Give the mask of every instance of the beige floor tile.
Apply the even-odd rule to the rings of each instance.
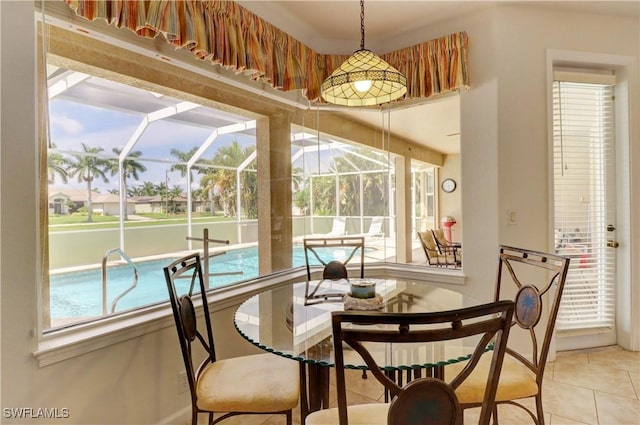
[[[602,349],[590,351],[587,353],[590,365],[597,365],[602,367],[620,369],[635,373],[636,375],[640,374],[640,352],[631,352],[618,347],[607,347]]]
[[[629,372],[632,383],[633,384],[637,399],[640,399],[640,373]]]
[[[594,391],[588,389],[566,384],[561,382],[549,381],[543,385],[543,405],[545,413],[559,416],[588,424],[597,424],[597,415],[594,400]]]
[[[380,382],[369,372],[367,374],[367,379],[362,379],[362,371],[347,370],[345,374],[346,380],[346,386],[348,391],[355,393],[375,401],[380,400],[384,393],[384,388]]]
[[[590,363],[563,361],[559,359],[554,366],[553,381],[569,384],[585,388],[629,398],[636,398],[636,393],[627,370],[610,367],[605,364],[597,364],[596,367]]]
[[[555,364],[572,363],[578,363],[587,364],[589,360],[587,353],[580,351],[567,351],[563,352],[557,352],[556,357]]]
[[[596,393],[595,397],[599,421],[599,425],[640,425],[640,400],[631,400],[624,398],[602,393]]]
[[[581,422],[576,421],[568,418],[564,418],[560,416],[556,415],[550,415],[550,418],[549,425],[597,425],[595,424],[588,424]]]

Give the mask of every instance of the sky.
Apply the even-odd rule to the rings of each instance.
[[[63,151],[83,151],[81,143],[91,147],[102,147],[104,154],[112,154],[113,147],[121,149],[125,146],[144,119],[144,115],[132,114],[117,110],[96,107],[83,103],[77,103],[60,97],[50,100],[50,138],[56,149]],[[143,181],[150,181],[157,184],[169,178],[169,188],[178,185],[186,189],[186,177],[181,177],[179,171],[164,173],[172,165],[157,162],[177,159],[169,153],[174,148],[184,151],[201,146],[211,133],[211,129],[181,124],[175,121],[161,120],[148,124],[132,151],[141,151],[142,155],[138,161],[144,164],[148,170],[139,176],[139,181],[128,181],[129,186],[141,185]],[[226,146],[236,140],[244,147],[255,143],[255,138],[242,134],[225,134],[219,136],[203,157],[212,158],[221,146]],[[117,177],[109,177],[109,183],[96,182],[95,186],[103,193],[118,186]],[[75,188],[86,188],[86,183],[78,183],[76,178],[71,178],[68,185]],[[58,179],[53,185],[58,187],[63,184]],[[143,161],[148,158],[155,161]],[[199,179],[194,173],[194,180]]]

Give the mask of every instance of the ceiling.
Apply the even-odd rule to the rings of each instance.
[[[365,46],[372,51],[382,53],[405,47],[410,34],[435,23],[472,13],[494,6],[498,3],[518,3],[562,10],[612,14],[638,17],[640,1],[523,1],[515,2],[507,0],[493,1],[396,1],[370,0],[365,3]],[[350,54],[360,47],[360,5],[358,1],[299,0],[295,1],[235,1],[319,53]],[[390,118],[392,132],[421,145],[433,148],[444,153],[450,154],[459,152],[460,128],[459,96],[449,95],[414,106],[392,111]],[[352,109],[346,113],[354,118],[379,127],[382,120],[380,112]]]

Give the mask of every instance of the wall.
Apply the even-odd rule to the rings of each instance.
[[[446,155],[443,166],[439,171],[439,181],[435,183],[439,193],[439,213],[440,219],[446,216],[453,216],[456,220],[456,224],[451,227],[452,240],[455,242],[461,242],[463,233],[462,206],[461,208],[462,189],[461,185],[462,181],[459,177],[462,173],[461,166],[461,155],[457,154],[455,155]],[[442,183],[446,178],[450,178],[456,181],[456,189],[450,193],[445,193],[441,188]]]
[[[495,270],[495,257],[498,243],[511,243],[544,249],[549,247],[545,77],[545,48],[557,48],[616,53],[638,57],[638,20],[600,16],[567,15],[505,6],[425,29],[416,42],[463,29],[470,34],[471,89],[461,93],[462,132],[462,212],[464,216],[465,271],[468,291],[480,299],[490,299]],[[33,1],[0,2],[0,120],[0,200],[1,204],[0,281],[2,407],[70,407],[72,417],[55,423],[82,424],[150,424],[160,422],[188,404],[186,395],[177,396],[174,391],[180,361],[172,329],[161,330],[45,367],[39,367],[32,353],[35,348],[38,254],[36,207],[37,194],[35,133]],[[219,328],[219,339],[224,340],[221,357],[236,355],[251,349],[233,330]],[[638,117],[638,71],[632,76],[633,116]],[[234,308],[230,306],[216,313],[214,320],[230,324]],[[509,207],[519,213],[518,225],[509,226],[503,213]],[[638,145],[638,121],[632,128],[632,144]],[[630,163],[639,164],[638,152],[632,149]],[[13,420],[3,419],[4,423],[33,423],[33,420]],[[635,170],[631,183],[636,189],[640,182]],[[636,242],[633,264],[640,264]],[[637,221],[633,228],[635,241],[639,240]],[[631,280],[637,288],[637,271]],[[638,203],[634,197],[633,205],[637,212]],[[594,31],[597,26],[606,30]]]

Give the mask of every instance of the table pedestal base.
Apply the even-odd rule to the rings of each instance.
[[[331,367],[324,365],[304,363],[300,362],[300,386],[301,390],[300,399],[301,421],[304,425],[305,417],[310,413],[321,409],[325,409],[329,407],[329,375]]]

